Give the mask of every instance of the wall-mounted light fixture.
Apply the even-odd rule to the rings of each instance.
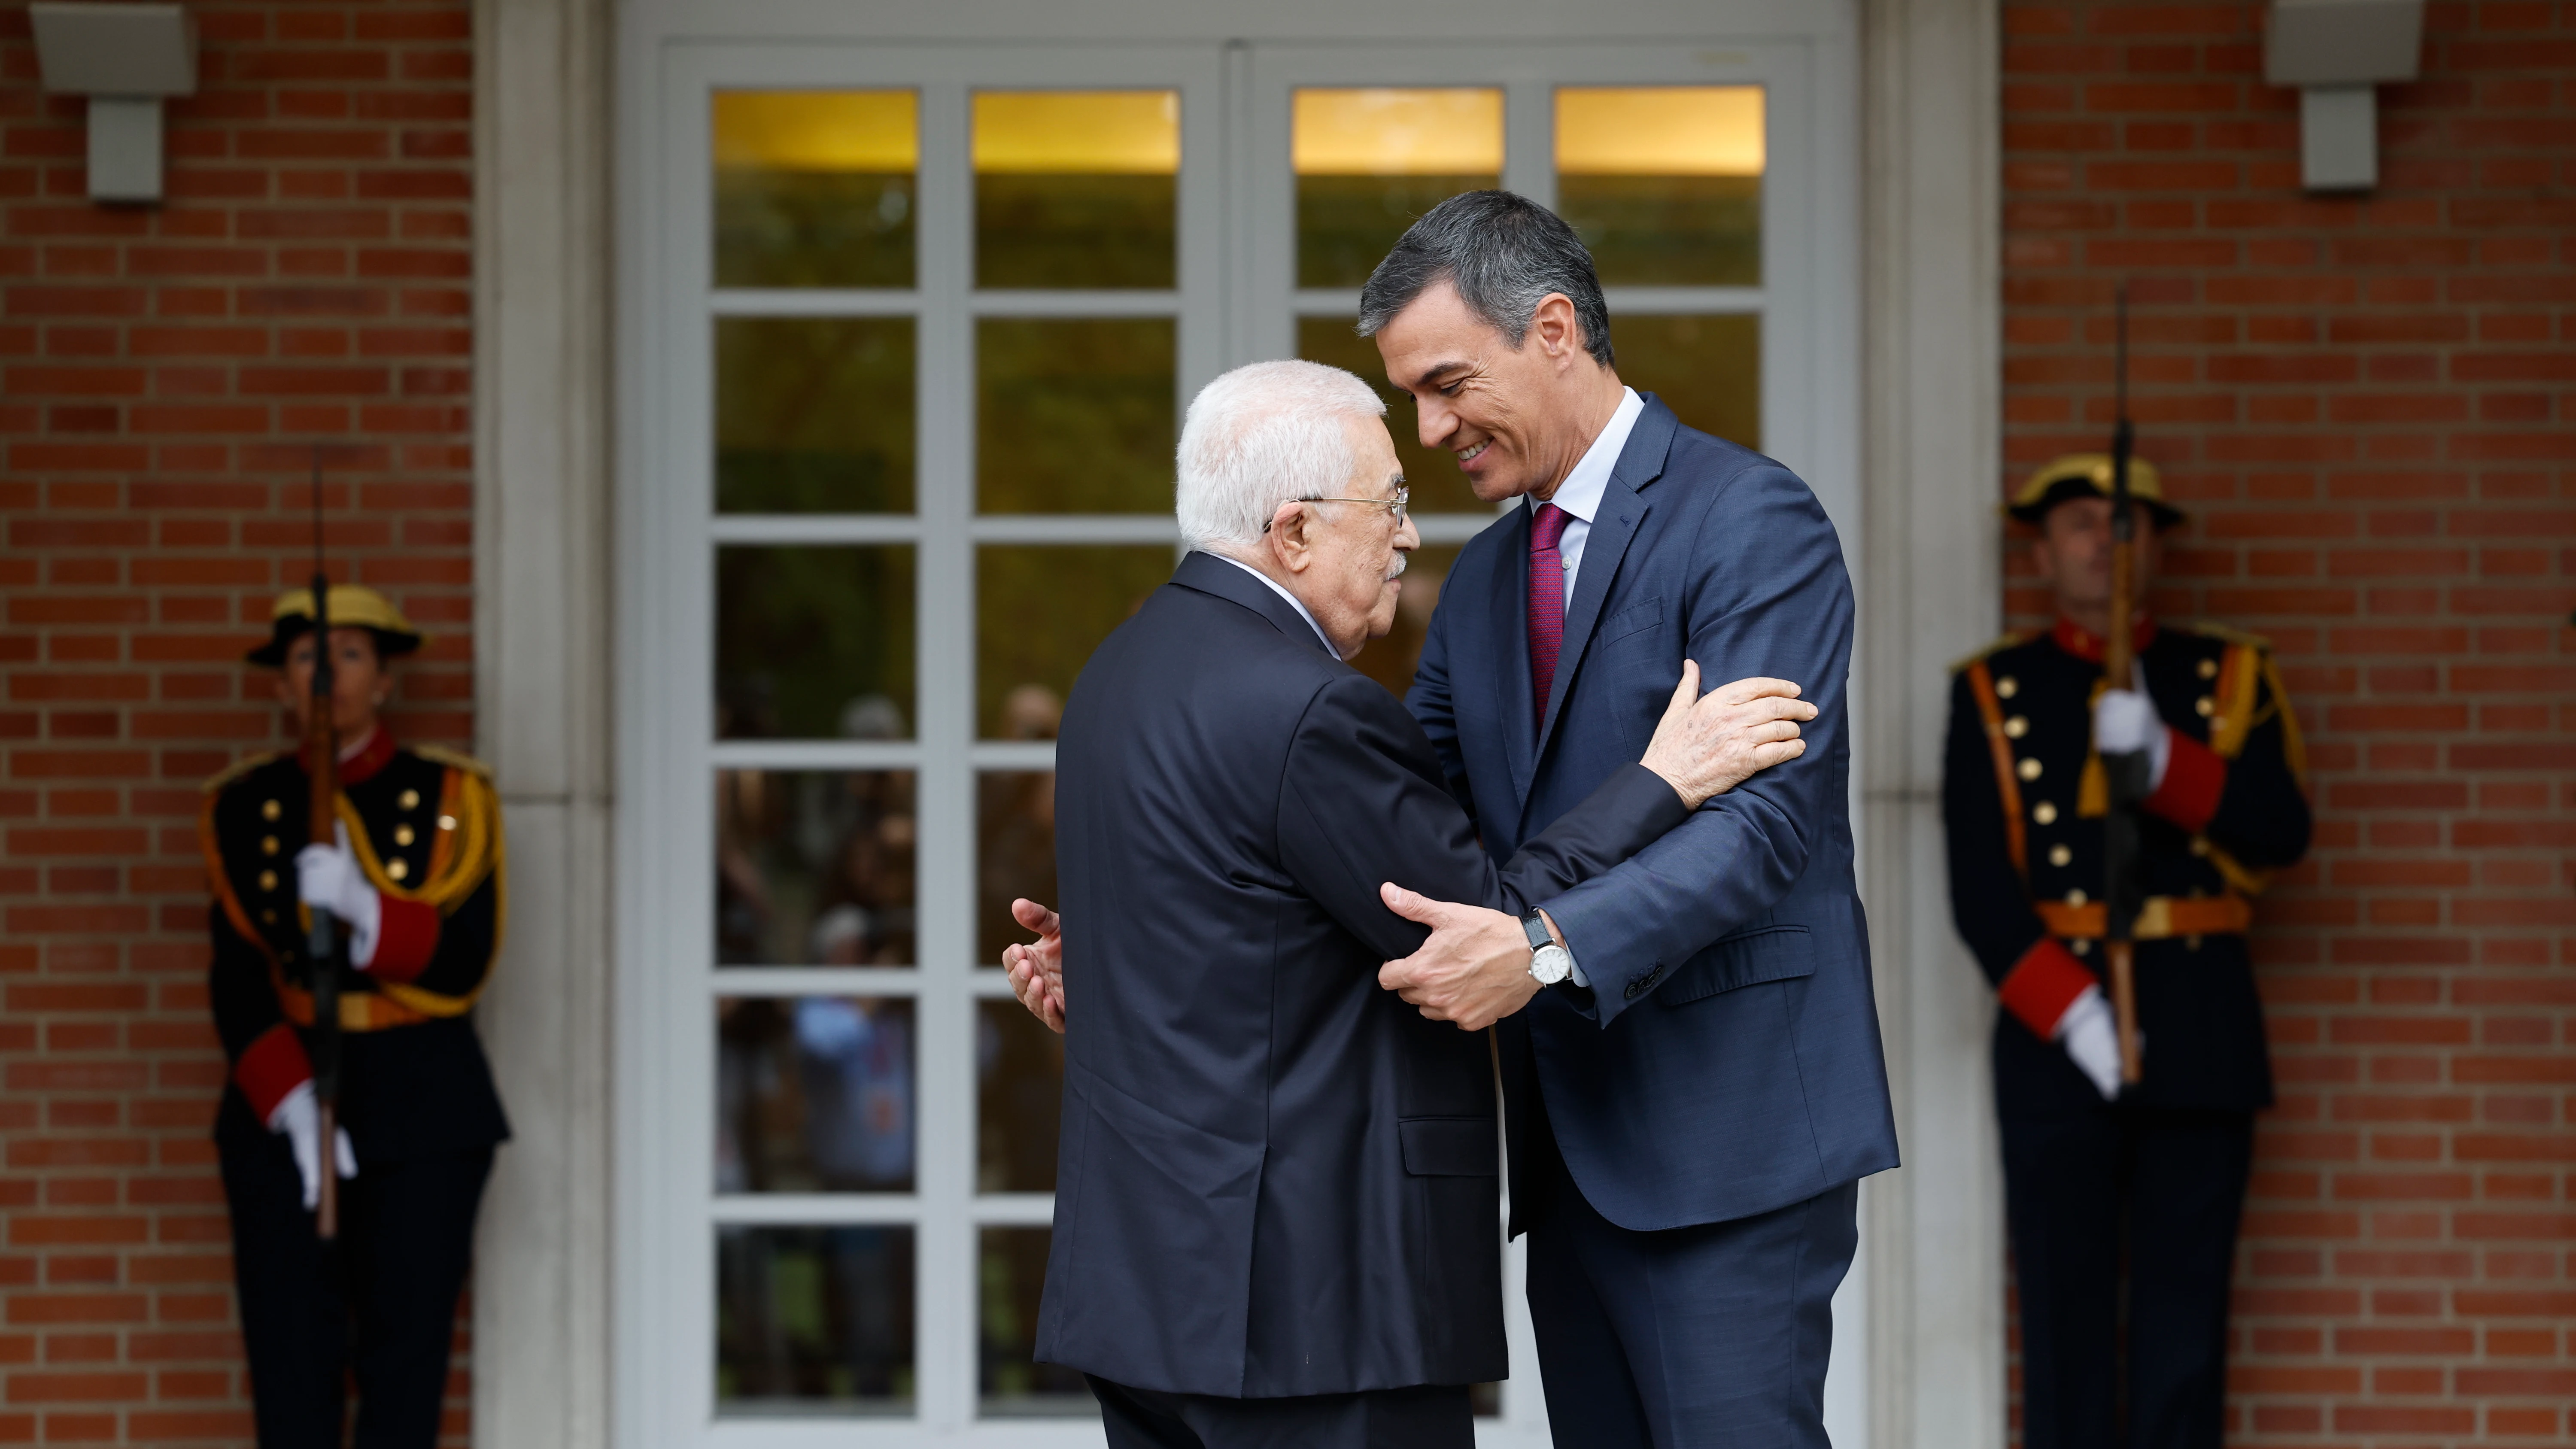
[[[2377,185],[2376,83],[2414,79],[2419,74],[2423,0],[2272,0],[2265,44],[2265,72],[2268,83],[2301,89],[2301,183],[2306,190],[2366,190]]]
[[[174,4],[41,3],[28,6],[45,91],[88,96],[87,160],[89,197],[102,202],[158,202],[163,196],[162,100],[168,96],[193,94],[196,88],[195,29],[181,6]]]

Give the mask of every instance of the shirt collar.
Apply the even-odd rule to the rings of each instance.
[[[1227,555],[1210,551],[1209,557],[1217,558],[1250,574],[1291,605],[1313,630],[1328,654],[1337,659],[1341,657],[1306,606],[1290,591],[1259,569]]]
[[[366,738],[354,747],[344,747],[338,764],[337,775],[338,783],[344,787],[357,784],[380,772],[393,758],[398,746],[380,722]],[[303,761],[309,769],[310,757]]]
[[[1633,388],[1623,388],[1623,398],[1606,425],[1551,498],[1547,501],[1589,525],[1599,510],[1607,484],[1635,424],[1643,410],[1643,400]],[[1533,496],[1529,505],[1533,512],[1542,503]]]
[[[2106,654],[2106,641],[2062,614],[2057,618],[2051,634],[2058,647],[2077,658],[2096,664],[2103,662]],[[2156,636],[2158,629],[2152,617],[2143,615],[2133,624],[2133,651],[2143,652]]]

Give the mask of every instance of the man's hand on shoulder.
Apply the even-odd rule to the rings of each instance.
[[[1799,726],[1817,717],[1817,707],[1798,698],[1801,687],[1790,681],[1761,677],[1737,680],[1700,695],[1697,661],[1685,660],[1681,679],[1640,763],[1667,781],[1689,809],[1729,790],[1760,771],[1800,757],[1806,748]]]
[[[1381,897],[1393,913],[1432,927],[1432,934],[1414,955],[1383,964],[1378,981],[1434,1021],[1451,1021],[1465,1031],[1479,1031],[1526,1006],[1540,987],[1528,970],[1532,952],[1521,921],[1501,912],[1481,907],[1434,900],[1389,882],[1381,886]]]
[[[1065,1009],[1062,970],[1061,918],[1054,911],[1024,898],[1012,902],[1012,913],[1018,924],[1040,936],[1035,943],[1006,946],[1002,961],[1021,1005],[1059,1035],[1065,1031]]]

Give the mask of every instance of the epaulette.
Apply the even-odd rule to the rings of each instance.
[[[489,781],[493,778],[493,770],[489,765],[467,754],[434,744],[411,744],[404,747],[413,753],[440,765],[463,770]]]
[[[2268,637],[2210,621],[2195,621],[2188,626],[2193,633],[2256,649],[2268,653],[2273,649],[2273,643]]]
[[[204,782],[202,788],[208,794],[218,793],[245,775],[274,762],[291,757],[296,752],[289,750],[280,750],[245,757],[236,761]]]
[[[2012,631],[2003,635],[1977,650],[1952,662],[1948,667],[1949,672],[1956,674],[1977,662],[2003,650],[2029,642],[2038,635],[2031,631]]]

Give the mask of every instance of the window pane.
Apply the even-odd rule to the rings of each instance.
[[[1359,287],[1413,220],[1451,194],[1499,186],[1503,155],[1503,95],[1496,89],[1376,89],[1299,89],[1292,100],[1292,160],[1297,179],[1297,284],[1309,288]]]
[[[915,655],[914,551],[904,544],[859,546],[722,546],[718,550],[715,641],[718,737],[910,739]]]
[[[739,91],[716,93],[712,112],[716,285],[727,287],[846,287],[905,288],[914,285],[914,191],[918,149],[917,102],[911,91],[805,92]]]
[[[910,998],[820,997],[729,997],[718,999],[719,1066],[716,1188],[729,1193],[846,1191],[907,1192],[914,1188],[914,1004]]]
[[[1461,551],[1458,546],[1426,546],[1411,553],[1401,582],[1397,616],[1388,636],[1368,642],[1351,666],[1374,679],[1401,698],[1410,687],[1442,582]]]
[[[988,545],[977,549],[977,700],[980,737],[991,739],[1052,739],[1067,691],[1094,648],[1171,576],[1177,561],[1169,545]]]
[[[1035,1331],[1051,1231],[1042,1227],[984,1228],[980,1235],[979,1271],[980,1321],[979,1414],[988,1417],[1096,1417],[1099,1409],[1079,1371],[1033,1361]]]
[[[1175,325],[1170,318],[1045,320],[988,318],[977,324],[977,446],[978,510],[988,513],[1171,513],[1175,473]]]
[[[1592,250],[1599,278],[1606,285],[1760,285],[1760,184],[1765,164],[1763,93],[1759,86],[1563,89],[1557,91],[1558,210]]]
[[[1168,289],[1175,286],[1179,96],[1171,91],[1114,92],[980,92],[973,100],[977,286],[994,289],[1058,288]]]
[[[1064,1039],[1028,1013],[1015,999],[985,999],[978,1002],[978,1192],[1053,1192],[1055,1185]]]
[[[910,318],[727,318],[716,322],[716,507],[721,512],[911,512],[914,505],[914,321]]]
[[[1453,513],[1491,514],[1494,506],[1478,501],[1453,456],[1443,449],[1426,448],[1419,442],[1417,408],[1411,397],[1389,385],[1375,342],[1356,335],[1350,318],[1310,316],[1298,319],[1298,356],[1345,369],[1366,380],[1387,404],[1386,421],[1411,493],[1411,510],[1418,514]]]
[[[717,960],[724,965],[916,965],[915,780],[910,771],[840,773],[742,770],[717,773]]]
[[[1760,317],[1752,315],[1614,315],[1612,333],[1620,378],[1638,390],[1657,394],[1686,425],[1759,451],[1761,446]]]
[[[717,1397],[719,1412],[729,1417],[911,1413],[915,1391],[914,1328],[914,1232],[910,1227],[718,1227]]]
[[[1051,906],[1058,904],[1054,832],[1054,775],[1050,772],[993,772],[978,777],[978,966],[998,967],[1005,946],[1034,939],[1010,916],[1010,903],[1021,896]]]

